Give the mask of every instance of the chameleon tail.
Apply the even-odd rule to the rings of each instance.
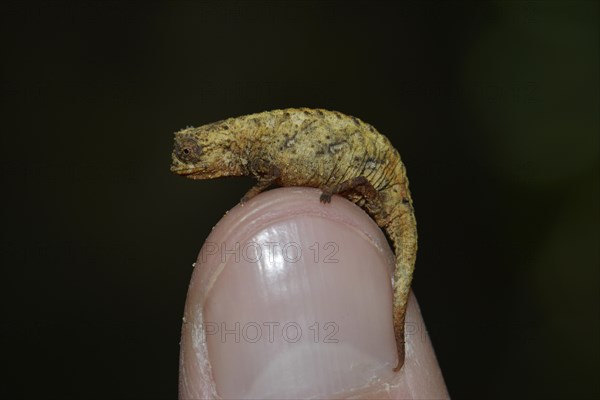
[[[396,266],[394,274],[393,317],[394,329],[398,355],[398,363],[393,371],[399,371],[402,367],[404,363],[405,349],[405,320],[407,305],[416,257],[417,247],[417,234],[416,221],[411,204],[402,204],[400,207],[401,211],[398,215],[391,219],[386,229],[395,248],[394,249],[396,256]]]

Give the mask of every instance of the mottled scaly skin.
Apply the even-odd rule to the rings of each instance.
[[[332,194],[340,193],[367,210],[379,226],[383,228],[393,243],[396,256],[394,280],[393,317],[398,356],[397,372],[404,364],[404,321],[417,250],[417,230],[405,168],[399,154],[386,137],[379,133],[370,125],[356,118],[332,111],[302,108],[277,110],[232,118],[196,128],[187,128],[176,133],[171,170],[192,179],[209,179],[227,176],[253,175],[259,182],[243,197],[244,202],[270,185],[318,187],[324,191],[320,201],[328,202]]]

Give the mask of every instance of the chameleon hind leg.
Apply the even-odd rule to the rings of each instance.
[[[370,214],[374,217],[377,222],[384,220],[386,216],[383,209],[380,194],[373,186],[365,176],[359,176],[347,180],[339,184],[331,186],[325,186],[321,188],[322,192],[319,200],[323,203],[329,203],[333,194],[342,194],[350,192],[354,192],[361,195],[365,202],[365,207]]]

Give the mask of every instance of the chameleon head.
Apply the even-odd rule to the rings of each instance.
[[[222,176],[241,175],[241,164],[239,158],[235,153],[231,134],[221,126],[215,126],[215,123],[197,128],[187,128],[175,133],[174,147],[172,155],[171,171],[191,179],[208,179],[217,178]]]

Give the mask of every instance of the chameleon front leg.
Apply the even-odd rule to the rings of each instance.
[[[243,204],[272,185],[280,176],[280,171],[278,167],[268,162],[262,160],[258,160],[251,163],[250,168],[250,172],[254,175],[258,182],[241,198],[240,202]]]

